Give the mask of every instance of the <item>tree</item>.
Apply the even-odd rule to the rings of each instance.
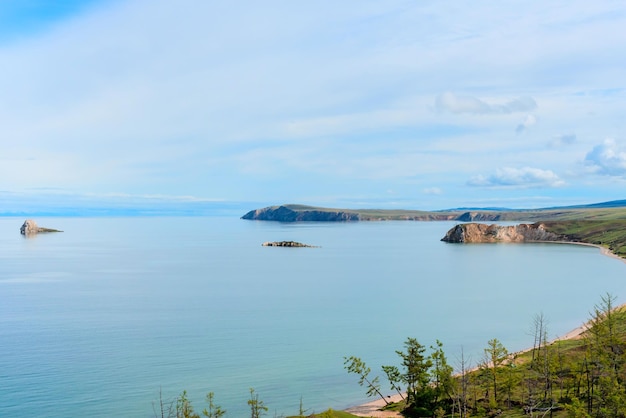
[[[460,372],[458,379],[459,385],[453,387],[454,391],[454,397],[459,413],[460,418],[466,418],[468,415],[468,397],[469,377],[467,371],[468,367],[468,363],[465,357],[463,348],[461,348],[461,356],[459,360],[460,368]]]
[[[525,381],[525,387],[527,394],[525,401],[525,409],[530,416],[533,416],[533,412],[537,407],[548,408],[554,407],[553,386],[554,368],[552,351],[547,339],[547,321],[542,312],[534,316],[533,321],[533,332],[534,340],[531,361],[526,372]]]
[[[617,329],[618,312],[614,305],[615,297],[607,293],[602,299],[600,304],[595,305],[592,316],[587,325],[586,341],[587,349],[586,364],[588,413],[597,416],[621,416],[626,415],[626,393],[624,387],[624,355],[626,347],[619,337]]]
[[[391,386],[391,389],[396,391],[404,401],[404,396],[401,391],[402,389],[400,385],[402,382],[402,376],[399,370],[396,366],[382,366],[383,371],[384,371]]]
[[[174,402],[173,400],[166,404],[163,398],[162,390],[160,387],[159,394],[158,407],[158,411],[153,401],[153,410],[155,414],[155,418],[171,418],[174,414]]]
[[[359,386],[367,386],[367,397],[378,395],[388,404],[388,402],[380,391],[380,386],[378,376],[370,380],[368,377],[371,370],[360,358],[353,356],[348,357],[344,357],[344,367],[349,373],[353,373],[359,375]]]
[[[401,357],[404,370],[402,377],[407,386],[406,392],[407,394],[407,406],[422,407],[430,409],[433,395],[430,383],[430,375],[429,371],[432,365],[431,359],[425,356],[425,347],[418,342],[415,338],[408,338],[404,344],[406,352],[400,351],[395,352]]]
[[[183,391],[181,395],[177,398],[176,405],[176,418],[200,418],[198,414],[195,413],[192,405],[187,396],[187,392]]]
[[[206,396],[206,400],[208,404],[208,410],[206,407],[202,412],[203,415],[208,418],[220,418],[227,412],[218,405],[215,405],[214,400],[214,392],[209,392]]]
[[[310,409],[304,409],[303,399],[301,395],[300,399],[299,408],[299,412],[298,416],[300,417],[304,417],[306,412]]]
[[[265,403],[261,400],[259,400],[258,394],[255,394],[255,390],[252,388],[250,388],[250,399],[246,402],[250,406],[251,412],[251,418],[260,418],[264,413],[268,411],[268,407],[263,404]]]
[[[493,339],[488,342],[488,347],[484,349],[485,357],[485,365],[490,377],[493,398],[493,402],[492,406],[496,406],[498,401],[498,373],[499,369],[507,358],[508,356],[508,350],[502,345],[500,341],[496,339]]]
[[[452,377],[453,369],[447,362],[447,359],[443,350],[443,344],[437,339],[435,347],[431,346],[432,353],[430,357],[432,362],[432,376],[435,399],[435,403],[439,404],[442,400],[444,396],[448,401],[452,402],[452,394],[454,381]]]

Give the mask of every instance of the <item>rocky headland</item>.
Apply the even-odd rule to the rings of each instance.
[[[339,221],[360,221],[358,213],[353,213],[341,211],[329,211],[313,209],[311,210],[297,210],[290,207],[289,206],[273,206],[250,211],[243,216],[242,219],[251,220],[277,221],[284,222],[315,221],[326,221],[330,222]]]
[[[569,237],[548,231],[543,223],[525,224],[506,226],[491,224],[491,225],[476,223],[458,224],[449,230],[441,240],[445,242],[454,243],[470,243],[521,242],[543,242],[570,241]]]
[[[240,219],[253,220],[288,222],[333,222],[366,221],[402,220],[425,221],[443,221],[456,220],[460,215],[460,213],[441,212],[430,212],[407,210],[375,210],[370,209],[362,210],[351,210],[320,208],[301,205],[278,205],[249,211]],[[482,220],[489,219],[489,214],[483,214]],[[498,220],[500,215],[494,214],[498,219],[490,219],[493,220]],[[467,214],[466,219],[471,215]]]
[[[40,233],[59,232],[63,232],[56,229],[41,227],[40,228],[34,220],[28,219],[30,220],[25,220],[20,229],[20,234],[27,236],[36,234]]]

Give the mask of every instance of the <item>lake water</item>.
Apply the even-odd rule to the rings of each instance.
[[[279,223],[241,220],[235,217],[41,218],[38,224],[66,231],[25,238],[18,233],[23,218],[0,218],[0,417],[154,417],[153,405],[161,395],[169,401],[186,389],[197,411],[204,409],[204,395],[211,390],[229,417],[248,417],[249,388],[253,388],[269,408],[268,416],[296,415],[301,400],[309,413],[344,408],[366,400],[355,376],[345,373],[342,356],[359,355],[377,374],[382,364],[398,364],[397,350],[409,336],[428,346],[441,339],[450,362],[456,365],[462,349],[474,364],[489,340],[496,337],[512,352],[532,345],[531,326],[534,315],[544,313],[552,338],[580,325],[607,291],[621,303],[626,299],[626,263],[601,255],[597,248],[554,244],[512,244],[454,245],[439,240],[453,224],[445,222]],[[263,241],[296,240],[321,248],[262,248]]]

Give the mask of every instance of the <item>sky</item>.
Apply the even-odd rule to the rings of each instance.
[[[0,212],[93,208],[120,205],[170,208],[198,204],[263,206],[290,203],[347,208],[395,208],[433,210],[460,207],[536,208],[626,199],[626,4],[622,1],[483,1],[465,2],[430,0],[263,1],[147,0],[0,0],[0,203]]]

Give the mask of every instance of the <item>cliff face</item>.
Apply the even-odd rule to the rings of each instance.
[[[461,224],[450,229],[442,239],[442,241],[453,243],[480,243],[503,242],[549,241],[558,241],[567,240],[566,237],[545,230],[544,225],[540,223],[530,224],[523,224],[512,226],[489,225],[473,223]]]
[[[357,221],[360,219],[359,214],[339,211],[322,211],[316,210],[296,211],[284,206],[275,206],[251,211],[245,214],[241,219],[254,220],[279,221],[284,222],[313,221]]]

